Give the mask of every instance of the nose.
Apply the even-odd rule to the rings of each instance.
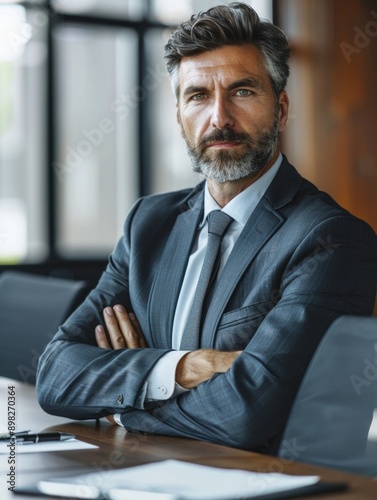
[[[234,119],[232,113],[230,104],[225,97],[219,96],[214,99],[211,119],[211,123],[212,127],[217,128],[232,128],[234,125]]]

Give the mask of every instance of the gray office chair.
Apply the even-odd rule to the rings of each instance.
[[[35,383],[36,371],[38,360],[44,349],[61,324],[83,299],[88,290],[85,282],[59,279],[13,271],[4,271],[0,276],[0,375],[33,384]]]
[[[377,475],[377,317],[366,317],[344,316],[335,321],[326,333],[315,354],[304,377],[291,411],[280,447],[279,456],[289,459],[336,468],[366,475]]]

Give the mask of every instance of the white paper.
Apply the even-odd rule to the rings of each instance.
[[[48,452],[57,451],[80,450],[85,449],[98,448],[99,447],[76,439],[70,439],[63,441],[53,441],[37,443],[21,444],[16,444],[16,450],[15,448],[16,455],[21,454],[29,453]],[[9,442],[5,441],[0,443],[0,454],[9,454]]]
[[[0,423],[0,434],[1,434],[5,433],[4,434],[9,432],[7,427],[4,425]]]
[[[40,490],[45,493],[72,496],[79,498],[97,498],[102,493],[112,500],[125,500],[134,499],[137,491],[144,499],[188,500],[228,500],[236,498],[249,498],[272,493],[281,492],[315,484],[321,479],[317,476],[293,476],[277,473],[260,473],[240,470],[211,467],[187,463],[174,460],[167,460],[161,462],[112,471],[84,475],[53,480],[40,481],[39,486]]]

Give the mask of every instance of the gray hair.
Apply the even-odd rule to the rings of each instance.
[[[188,21],[184,22],[174,31],[165,47],[165,54],[166,64],[176,98],[179,98],[179,71],[181,59],[208,51],[230,45],[237,45],[252,44],[258,48],[262,54],[267,72],[269,76],[276,98],[285,89],[289,73],[289,64],[290,48],[286,36],[281,29],[266,20],[261,20],[256,12],[249,5],[238,2],[234,2],[227,5],[220,5],[192,16]]]

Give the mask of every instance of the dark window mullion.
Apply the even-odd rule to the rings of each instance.
[[[55,173],[52,167],[56,154],[56,120],[55,116],[56,104],[54,57],[54,43],[53,34],[56,23],[56,17],[49,4],[49,13],[47,31],[47,124],[47,179],[48,191],[47,198],[48,214],[47,212],[48,224],[48,231],[49,253],[50,260],[55,261],[57,256],[57,238],[58,232],[57,227],[58,221],[57,204],[57,181]]]
[[[145,36],[147,32],[146,25],[138,32],[139,38],[138,49],[139,53],[138,62],[138,84],[140,91],[140,98],[138,106],[138,130],[139,138],[138,145],[139,167],[139,194],[142,196],[150,194],[151,185],[150,178],[151,174],[150,169],[150,136],[151,134],[148,116],[149,114],[149,100],[148,93],[145,89],[145,84],[147,73],[147,62]]]

